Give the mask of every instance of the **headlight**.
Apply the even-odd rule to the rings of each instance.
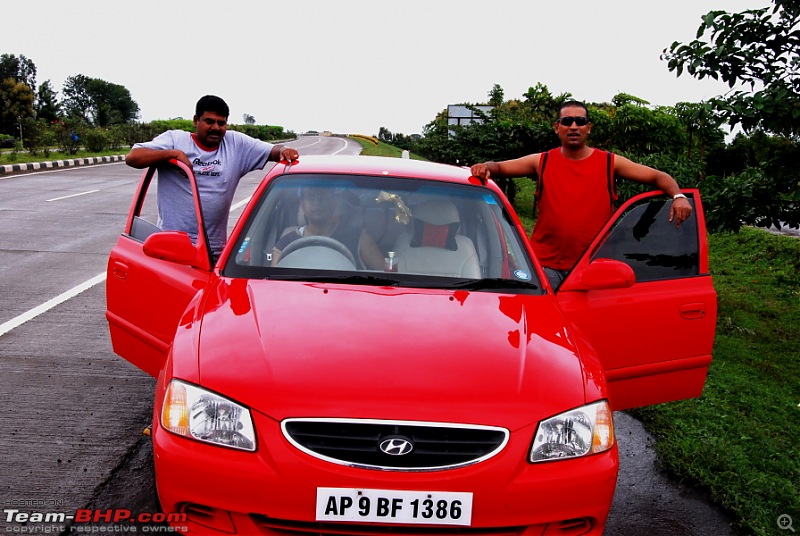
[[[228,399],[196,386],[177,380],[172,380],[167,388],[161,414],[161,423],[164,428],[176,434],[201,441],[233,448],[250,451],[255,451],[255,434],[250,413],[248,409]]]
[[[540,422],[534,440],[529,457],[529,462],[537,462],[573,458],[609,450],[615,443],[612,416],[610,408],[605,400],[574,409],[563,413]]]

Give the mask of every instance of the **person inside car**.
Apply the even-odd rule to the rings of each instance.
[[[337,197],[334,188],[313,186],[302,188],[300,201],[306,225],[290,229],[277,242],[272,253],[271,266],[277,266],[281,258],[282,252],[289,244],[303,237],[318,236],[329,237],[345,245],[359,264],[363,264],[364,268],[371,270],[383,270],[384,264],[384,257],[380,249],[370,234],[364,230],[346,222],[336,213],[337,203]]]

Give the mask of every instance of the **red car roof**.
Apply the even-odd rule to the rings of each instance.
[[[400,177],[426,178],[459,182],[467,182],[471,174],[469,168],[417,160],[398,158],[371,156],[305,156],[301,154],[298,162],[291,166],[289,173],[344,173],[368,175],[384,175]],[[278,164],[270,174],[285,173],[285,165]]]

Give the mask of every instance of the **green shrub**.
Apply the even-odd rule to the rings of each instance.
[[[83,145],[91,152],[101,152],[109,146],[109,137],[105,129],[95,128],[86,132],[83,139]]]
[[[23,131],[22,141],[24,148],[34,155],[43,154],[43,150],[47,147],[48,137],[48,124],[42,120],[38,120],[28,117],[22,120],[22,133]]]
[[[704,181],[702,190],[704,203],[707,208],[708,229],[713,232],[726,231],[738,232],[742,225],[751,225],[763,227],[776,226],[786,223],[796,227],[800,221],[798,214],[798,200],[797,190],[788,191],[777,177],[757,168],[748,168],[743,171],[726,177],[710,176]]]
[[[149,123],[150,128],[151,127],[159,133],[169,130],[182,130],[190,132],[195,132],[194,124],[192,120],[182,119],[171,119],[169,120],[156,120]]]
[[[269,141],[287,138],[290,137],[295,137],[283,132],[282,126],[258,125],[229,125],[229,130],[238,131],[257,139],[264,141]]]
[[[14,148],[15,144],[15,139],[13,136],[2,134],[0,134],[0,148],[7,149]]]

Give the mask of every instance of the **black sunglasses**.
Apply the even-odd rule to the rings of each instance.
[[[560,118],[557,122],[564,126],[569,127],[573,125],[573,123],[580,127],[587,125],[589,122],[588,118],[584,116],[579,116],[575,117],[569,116],[565,116]]]

